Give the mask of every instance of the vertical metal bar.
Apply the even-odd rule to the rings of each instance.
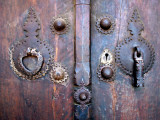
[[[75,91],[74,95],[75,101],[75,119],[82,120],[90,119],[90,102],[91,96],[90,89],[89,84],[90,86],[90,0],[76,0],[75,6],[76,12],[75,25],[76,23],[75,34]]]

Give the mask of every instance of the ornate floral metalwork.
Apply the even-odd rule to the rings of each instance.
[[[23,79],[27,79],[32,80],[39,78],[45,75],[49,69],[49,67],[51,63],[52,60],[53,62],[53,49],[44,41],[40,39],[39,34],[40,28],[40,24],[39,20],[36,15],[35,10],[32,8],[30,8],[26,19],[23,26],[23,30],[25,35],[25,37],[18,41],[13,44],[10,49],[10,63],[13,70],[17,75]],[[25,63],[26,59],[35,59],[36,62],[34,63],[30,62],[26,64]]]
[[[53,17],[51,21],[50,28],[53,34],[60,34],[58,35],[64,34],[69,30],[70,24],[68,19],[63,17]]]
[[[82,83],[80,88],[76,90],[76,92],[74,94],[75,101],[80,104],[80,106],[82,110],[86,108],[84,107],[88,107],[87,106],[86,104],[90,102],[91,98],[91,94],[89,90],[87,90],[89,89],[85,87],[84,83]]]
[[[105,35],[109,34],[113,33],[113,32],[115,28],[115,21],[112,16],[107,14],[108,15],[105,15],[97,19],[96,23],[96,27],[99,32],[103,34],[107,34]]]
[[[52,69],[50,73],[50,76],[52,81],[57,83],[61,83],[66,82],[68,78],[68,74],[65,67],[58,63],[54,63],[54,65],[52,65]]]
[[[101,64],[98,66],[97,73],[99,80],[106,82],[109,82],[114,81],[115,75],[115,68],[113,64]],[[106,74],[102,71],[105,69],[107,69],[107,74]]]
[[[141,36],[141,32],[144,30],[144,26],[141,20],[137,10],[134,10],[133,14],[128,24],[128,29],[130,32],[131,37],[126,38],[121,42],[117,45],[116,50],[116,61],[120,67],[126,74],[133,75],[133,63],[134,65],[133,55],[135,51],[136,48],[138,48],[142,51],[144,58],[144,69],[143,74],[149,71],[151,68],[154,62],[155,57],[155,53],[153,48],[152,45]]]

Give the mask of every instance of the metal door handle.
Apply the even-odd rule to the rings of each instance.
[[[133,15],[132,15],[128,24],[128,29],[130,33],[130,36],[124,39],[123,41],[119,42],[116,48],[116,61],[121,69],[127,74],[134,78],[133,84],[137,87],[142,86],[144,86],[144,74],[148,72],[151,69],[154,62],[155,57],[155,53],[153,48],[151,44],[142,37],[141,34],[144,29],[144,25],[143,25],[139,15],[138,10],[134,10]]]
[[[134,78],[135,86],[138,87],[144,87],[144,72],[143,74],[144,65],[143,54],[140,50],[138,47],[134,53],[134,57],[135,67],[134,66],[135,70],[134,72],[135,74]]]

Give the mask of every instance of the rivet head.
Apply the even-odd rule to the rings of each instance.
[[[60,18],[59,18],[55,20],[53,24],[53,25],[55,29],[55,30],[60,31],[64,30],[66,27],[66,23],[64,19]]]
[[[101,71],[102,77],[106,79],[110,79],[113,75],[114,74],[112,68],[108,67],[104,67]]]
[[[60,68],[58,68],[54,70],[53,73],[53,77],[55,80],[59,80],[63,79],[65,75],[64,71]]]
[[[85,99],[86,101],[87,97],[85,93],[81,93],[79,96],[80,100],[84,101]]]
[[[100,22],[100,27],[105,30],[109,30],[112,24],[110,20],[107,18],[103,18]]]

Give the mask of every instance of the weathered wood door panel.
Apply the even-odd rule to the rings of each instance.
[[[95,0],[91,2],[91,60],[92,88],[92,92],[93,118],[99,120],[121,119],[122,120],[158,120],[159,118],[160,105],[159,104],[160,99],[159,94],[159,85],[160,87],[159,78],[160,76],[159,71],[160,67],[159,60],[160,53],[159,48],[159,33],[160,29],[159,26],[160,2],[157,0],[129,0],[131,1],[123,0]],[[122,41],[122,40],[130,35],[129,31],[127,31],[128,22],[136,8],[139,12],[140,18],[144,25],[144,30],[142,36],[148,40],[151,43],[155,50],[155,63],[152,68],[149,72],[145,74],[144,80],[145,86],[141,88],[136,88],[132,86],[132,77],[126,75],[115,63],[116,71],[116,76],[113,82],[109,82],[99,81],[96,72],[98,66],[100,62],[99,61],[100,56],[104,49],[109,49],[115,57],[115,49],[118,43]],[[101,17],[106,15],[106,14],[110,15],[114,18],[116,26],[113,33],[105,35],[99,32],[96,27],[96,21]]]
[[[0,21],[1,28],[0,37],[0,54],[1,58],[0,63],[0,109],[0,119],[3,120],[48,120],[55,119],[53,120],[72,119],[73,117],[73,110],[72,83],[73,79],[74,55],[74,23],[74,5],[73,1],[67,0],[14,0],[15,1],[5,0],[6,1],[1,0],[0,3],[1,18]],[[41,27],[40,34],[40,39],[47,41],[54,50],[54,61],[60,63],[65,66],[70,77],[64,85],[53,83],[50,79],[49,73],[44,77],[34,80],[24,80],[16,76],[10,66],[9,55],[9,49],[13,42],[17,41],[24,37],[23,25],[27,15],[28,15],[28,10],[30,7],[34,7],[37,17],[39,18]],[[67,18],[70,23],[68,33],[60,35],[56,35],[51,32],[50,27],[51,21],[53,17],[62,17],[60,16]]]

